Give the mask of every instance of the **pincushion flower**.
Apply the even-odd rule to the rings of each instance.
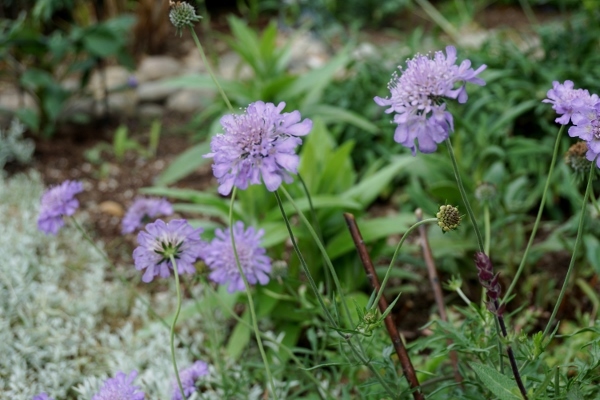
[[[38,229],[47,234],[57,234],[59,230],[64,224],[63,216],[69,216],[73,215],[79,206],[79,202],[74,196],[83,191],[83,184],[78,181],[67,180],[62,183],[47,190],[42,196],[41,201],[40,213],[38,219]]]
[[[257,101],[248,106],[245,113],[240,115],[226,115],[220,119],[225,133],[216,135],[211,142],[211,153],[204,156],[214,159],[213,172],[219,183],[218,192],[223,195],[229,194],[234,186],[243,190],[247,188],[249,184],[260,184],[262,180],[269,191],[276,191],[283,181],[287,183],[293,181],[289,173],[296,173],[300,158],[295,153],[295,148],[302,143],[300,137],[308,134],[312,128],[312,121],[308,119],[301,120],[300,111],[280,114],[286,104],[282,102],[276,106],[272,103]]]
[[[144,400],[145,395],[138,386],[133,386],[133,381],[137,375],[137,371],[132,371],[129,375],[125,375],[122,371],[117,373],[114,378],[110,378],[106,380],[103,386],[97,394],[92,397],[92,400]]]
[[[586,158],[590,161],[596,160],[596,164],[600,169],[600,158],[597,156],[600,155],[600,102],[597,102],[594,107],[583,109],[582,111],[573,113],[571,118],[574,125],[569,128],[569,135],[571,136],[578,137],[587,142],[587,148]]]
[[[412,59],[407,61],[406,69],[399,67],[401,74],[394,73],[392,79],[388,85],[391,94],[389,98],[374,97],[374,101],[381,106],[389,106],[385,113],[396,113],[393,120],[398,125],[395,131],[394,140],[406,147],[415,155],[416,151],[415,139],[418,143],[418,150],[424,153],[432,153],[437,149],[437,145],[449,137],[449,132],[453,131],[453,117],[446,109],[445,99],[457,99],[460,104],[467,102],[466,82],[478,85],[485,85],[485,81],[476,76],[485,69],[487,65],[482,65],[476,70],[472,69],[470,60],[465,60],[459,65],[455,64],[457,60],[455,46],[446,46],[446,55],[440,51],[435,52],[433,56],[417,55]]]
[[[165,216],[173,214],[173,209],[171,204],[166,199],[152,198],[148,198],[138,197],[128,210],[122,221],[122,233],[124,234],[131,233],[145,224],[153,220],[159,216]]]
[[[236,248],[241,267],[249,284],[259,283],[263,285],[267,284],[270,279],[268,275],[271,271],[271,259],[266,255],[266,251],[260,244],[261,239],[264,234],[263,230],[256,231],[252,226],[245,230],[243,222],[239,221],[235,223],[233,230]],[[243,291],[245,287],[243,279],[238,270],[229,230],[216,229],[215,238],[206,246],[204,254],[204,261],[211,270],[209,277],[215,282],[222,284],[229,283],[228,292]]]
[[[553,81],[553,88],[547,92],[547,99],[545,99],[541,102],[554,104],[552,107],[560,117],[556,118],[555,122],[566,126],[572,119],[573,113],[578,110],[594,107],[592,106],[600,100],[596,94],[589,95],[591,94],[587,90],[581,89],[574,89],[574,83],[567,79],[562,85],[557,81]]]
[[[170,259],[171,255],[175,259],[179,274],[183,273],[192,274],[196,272],[194,265],[197,259],[201,257],[205,244],[200,238],[201,228],[195,229],[184,219],[177,219],[166,223],[161,220],[148,224],[138,235],[139,246],[134,250],[133,254],[136,270],[145,270],[142,280],[144,282],[150,282],[157,276],[165,278],[170,276],[170,271],[174,269]]]
[[[188,367],[180,371],[180,378],[186,399],[193,393],[197,391],[196,383],[200,377],[204,376],[208,374],[208,365],[204,362],[200,361],[196,361],[195,363]],[[181,392],[178,385],[176,381],[173,384],[173,393],[172,400],[184,400],[181,395]]]
[[[48,396],[45,392],[44,392],[39,394],[35,396],[34,396],[32,400],[54,400]]]

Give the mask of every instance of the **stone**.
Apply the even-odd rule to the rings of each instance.
[[[279,41],[291,41],[291,53],[288,65],[291,73],[302,73],[312,69],[318,68],[326,64],[330,58],[327,48],[323,42],[317,39],[313,35],[307,32],[301,34],[295,35],[290,38],[285,38],[284,36],[280,36]]]
[[[132,74],[125,67],[117,65],[109,66],[101,70],[95,70],[92,75],[88,85],[88,90],[92,92],[95,99],[103,99],[105,95],[105,86],[108,92],[113,92],[127,87],[128,80]]]
[[[152,119],[157,118],[161,118],[164,113],[164,108],[157,104],[148,103],[150,104],[142,104],[138,106],[137,112],[140,118],[147,118]]]
[[[114,201],[104,201],[98,205],[99,210],[103,213],[118,217],[122,217],[124,214],[124,208],[118,203]]]
[[[154,81],[178,75],[182,73],[182,64],[171,56],[147,56],[141,62],[135,74],[137,79],[140,84],[145,82]]]
[[[170,111],[185,113],[194,112],[198,112],[207,107],[215,98],[215,94],[212,90],[192,89],[183,89],[169,96],[166,103],[166,109]]]
[[[137,95],[140,102],[158,102],[163,101],[169,96],[174,93],[178,91],[179,89],[175,87],[171,87],[160,81],[155,81],[153,82],[149,82],[141,83],[137,88]]]
[[[194,45],[182,60],[183,64],[182,70],[182,74],[185,75],[193,73],[206,73],[207,71],[206,67],[196,47]]]
[[[232,51],[229,51],[219,57],[219,65],[216,74],[221,77],[227,80],[246,80],[252,78],[254,74],[250,66],[245,63],[238,54]]]
[[[22,108],[37,108],[36,103],[33,97],[26,92],[20,92],[17,88],[11,87],[7,87],[2,89],[0,93],[0,109],[4,109],[12,111],[15,111]]]

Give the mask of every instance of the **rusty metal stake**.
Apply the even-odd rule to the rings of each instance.
[[[413,398],[416,400],[424,400],[425,398],[422,392],[413,366],[406,349],[403,344],[395,324],[389,313],[384,320],[387,330],[399,359],[403,373],[407,380],[412,391]],[[372,262],[367,250],[353,214],[349,213],[344,213],[344,217],[368,278],[373,288],[377,293],[380,289],[380,284],[378,279]],[[384,296],[381,296],[378,306],[381,313],[384,313],[389,306]]]

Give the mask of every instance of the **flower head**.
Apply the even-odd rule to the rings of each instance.
[[[588,151],[588,147],[586,141],[579,141],[571,146],[566,153],[564,160],[567,165],[574,171],[577,176],[580,176],[586,173],[590,170],[590,162],[588,161],[586,156]]]
[[[205,245],[200,238],[201,228],[195,229],[183,219],[177,219],[166,223],[161,220],[146,225],[146,231],[141,231],[137,238],[139,245],[133,253],[136,270],[146,269],[141,281],[150,282],[157,276],[165,278],[170,276],[170,272],[173,268],[171,257],[175,258],[178,274],[185,273],[192,274],[196,271],[193,265],[197,259],[201,257]]]
[[[572,118],[574,112],[580,109],[592,107],[599,99],[597,95],[595,94],[590,95],[588,91],[583,89],[574,89],[574,84],[571,80],[566,80],[563,85],[556,81],[553,82],[553,88],[547,92],[547,98],[542,102],[554,104],[552,107],[560,117],[556,118],[555,122],[566,126]]]
[[[170,203],[166,199],[150,198],[146,198],[140,197],[135,200],[125,215],[122,221],[122,233],[124,234],[131,233],[157,217],[161,215],[169,215],[173,214],[173,209]]]
[[[478,201],[489,204],[494,201],[497,195],[497,190],[495,185],[491,183],[487,182],[482,182],[478,184],[478,185],[475,191],[475,196]]]
[[[41,201],[40,213],[38,219],[38,229],[47,234],[56,234],[64,224],[63,216],[69,216],[73,215],[79,206],[79,202],[74,196],[83,191],[83,184],[80,182],[67,180],[60,184],[47,190],[42,196]]]
[[[114,378],[110,378],[106,380],[103,386],[97,394],[93,396],[92,400],[144,400],[145,394],[141,391],[140,387],[132,385],[133,381],[137,375],[137,371],[132,371],[129,375],[125,375],[122,371],[117,373]]]
[[[179,1],[170,1],[171,9],[169,13],[169,19],[176,29],[178,34],[181,36],[182,34],[182,30],[187,27],[193,27],[194,23],[198,21],[203,17],[196,15],[194,7],[189,4],[185,2]]]
[[[458,210],[458,208],[451,205],[442,205],[439,210],[436,216],[438,220],[438,224],[442,229],[443,233],[453,230],[457,229],[460,224],[462,218]]]
[[[239,220],[233,227],[236,249],[242,270],[250,284],[259,283],[263,285],[267,284],[270,279],[268,275],[271,271],[271,260],[266,254],[266,250],[260,246],[260,239],[265,234],[263,230],[256,231],[252,226],[244,231],[244,224]],[[246,288],[238,269],[229,230],[216,229],[213,241],[206,247],[204,260],[211,270],[210,279],[220,284],[229,283],[228,289],[230,293],[237,291],[242,291]]]
[[[44,392],[43,392],[39,394],[35,396],[34,396],[32,400],[55,400],[51,398]]]
[[[196,391],[197,389],[195,384],[199,378],[208,374],[208,366],[205,362],[197,361],[187,368],[183,369],[180,373],[180,378],[186,398]],[[181,392],[177,383],[176,380],[173,384],[173,393],[172,400],[184,400],[181,395]]]
[[[397,125],[394,137],[395,141],[410,149],[416,155],[415,139],[418,141],[418,150],[424,153],[430,153],[435,151],[438,144],[448,138],[449,132],[453,130],[453,117],[446,109],[444,98],[457,99],[459,103],[465,103],[468,98],[465,87],[467,83],[485,85],[484,81],[476,76],[485,69],[487,65],[482,65],[476,70],[472,69],[470,60],[465,60],[459,65],[455,65],[457,60],[456,49],[452,46],[446,46],[446,55],[440,51],[435,52],[433,56],[417,55],[412,59],[407,61],[407,65],[404,70],[400,67],[401,74],[394,74],[388,86],[391,93],[391,98],[374,97],[375,102],[381,106],[389,106],[385,113],[395,112],[394,121]],[[458,82],[460,87],[455,87]]]
[[[596,160],[596,164],[600,169],[600,158],[597,156],[600,155],[600,100],[592,107],[583,109],[574,113],[571,118],[574,125],[569,128],[569,135],[573,137],[574,136],[586,141],[588,149],[585,157],[590,161]]]
[[[312,121],[306,118],[302,122],[299,111],[281,114],[286,103],[281,102],[276,106],[272,103],[258,101],[249,105],[244,114],[238,115],[227,115],[221,118],[221,123],[225,132],[214,137],[211,142],[211,152],[204,157],[214,157],[213,172],[219,183],[218,192],[223,195],[229,194],[234,186],[243,190],[247,188],[249,184],[260,184],[262,180],[269,191],[276,191],[283,181],[288,183],[292,181],[290,173],[297,173],[299,158],[295,153],[295,148],[302,143],[300,137],[308,134],[312,128]]]

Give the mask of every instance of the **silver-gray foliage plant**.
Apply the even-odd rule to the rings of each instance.
[[[56,399],[74,399],[89,400],[101,385],[103,380],[121,370],[127,372],[136,368],[139,373],[136,383],[154,398],[170,398],[172,391],[172,368],[169,355],[168,329],[150,318],[144,305],[137,301],[129,288],[118,280],[105,280],[108,265],[84,240],[81,234],[73,228],[56,236],[47,236],[37,230],[36,221],[40,198],[43,187],[37,174],[15,176],[8,180],[0,177],[0,218],[3,226],[0,230],[0,253],[4,257],[0,267],[0,379],[0,392],[4,398],[15,400],[29,400],[43,390]],[[183,322],[180,333],[187,342],[197,347],[202,345],[203,339],[197,320],[192,317]],[[159,314],[168,315],[175,307],[175,296],[164,296],[157,305]],[[191,361],[188,349],[181,348],[177,356],[181,366],[185,368]],[[135,331],[133,321],[139,322],[143,328]]]
[[[34,151],[35,145],[32,140],[23,138],[23,134],[25,130],[25,126],[16,119],[11,122],[10,128],[6,130],[0,130],[0,170],[3,169],[7,162],[16,161],[22,164],[28,164],[31,160]]]

